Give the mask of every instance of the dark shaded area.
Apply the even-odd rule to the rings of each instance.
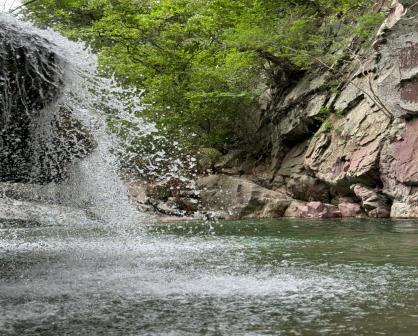
[[[27,182],[43,183],[60,180],[65,177],[65,169],[73,159],[85,156],[94,146],[94,142],[88,131],[82,126],[80,122],[71,117],[71,112],[53,105],[59,97],[64,83],[64,62],[51,50],[48,42],[38,36],[23,33],[11,25],[0,22],[0,151],[0,181]]]

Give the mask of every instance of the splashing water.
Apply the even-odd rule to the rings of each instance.
[[[1,91],[2,129],[0,144],[2,148],[0,172],[0,180],[6,181],[48,185],[53,189],[56,196],[56,202],[76,207],[86,208],[97,217],[108,222],[130,222],[144,219],[131,204],[127,191],[119,176],[119,163],[114,153],[121,152],[122,147],[114,135],[107,130],[106,117],[110,117],[136,125],[126,130],[134,133],[130,137],[148,135],[156,128],[135,115],[141,110],[140,97],[143,92],[130,89],[124,89],[117,85],[114,79],[103,78],[97,74],[97,57],[82,43],[72,42],[51,30],[39,30],[30,23],[20,21],[0,12],[0,41],[3,47],[0,53],[3,76],[0,80]]]

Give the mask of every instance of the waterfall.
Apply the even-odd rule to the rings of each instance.
[[[117,151],[118,141],[107,129],[106,118],[111,117],[120,120],[129,120],[135,124],[135,132],[140,136],[153,131],[153,126],[135,116],[142,108],[140,101],[141,92],[119,87],[113,79],[103,78],[97,72],[97,57],[82,43],[73,42],[50,30],[37,29],[30,23],[20,21],[8,15],[0,13],[0,154],[0,182],[15,185],[19,184],[30,185],[36,194],[48,189],[49,196],[54,195],[54,203],[77,208],[87,209],[89,213],[106,222],[130,222],[145,219],[131,203],[126,189],[119,175],[119,163],[113,152]]]

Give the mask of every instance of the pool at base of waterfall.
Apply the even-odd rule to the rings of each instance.
[[[23,226],[20,222],[5,224],[0,231],[0,335],[46,335],[274,335],[417,335],[418,317],[418,222],[406,220],[334,220],[310,221],[281,219],[257,221],[253,220],[210,223],[195,222],[166,224],[109,226],[92,222],[76,225]]]

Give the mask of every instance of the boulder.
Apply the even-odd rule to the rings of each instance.
[[[289,195],[293,198],[305,201],[318,201],[328,203],[330,202],[330,190],[329,186],[318,179],[314,177],[306,175],[291,175],[286,181],[286,189]]]
[[[390,216],[391,206],[389,199],[377,191],[373,189],[360,184],[355,184],[351,186],[351,188],[357,197],[361,200],[362,208],[365,210],[369,217],[386,218]]]
[[[293,201],[285,213],[285,217],[309,218],[313,219],[330,218],[337,218],[342,216],[341,212],[337,207],[333,205],[315,201],[313,202],[307,202]]]
[[[418,198],[416,195],[411,197],[406,197],[404,200],[400,201],[396,200],[393,204],[391,210],[390,217],[395,218],[417,218],[418,216]]]
[[[288,207],[283,215],[283,217],[296,218],[300,217],[300,209],[305,206],[306,206],[306,202],[296,200],[292,200],[292,201]]]
[[[155,207],[156,210],[161,213],[165,215],[174,216],[180,216],[184,215],[184,213],[176,207],[174,203],[164,202],[159,202]]]
[[[201,200],[203,209],[214,211],[225,211],[229,214],[230,218],[252,218],[281,217],[292,200],[282,192],[270,190],[262,187],[244,178],[222,175],[211,175],[198,179],[197,184],[201,191]]]
[[[364,214],[362,210],[360,205],[357,203],[345,202],[343,202],[337,205],[342,217],[362,217]]]

